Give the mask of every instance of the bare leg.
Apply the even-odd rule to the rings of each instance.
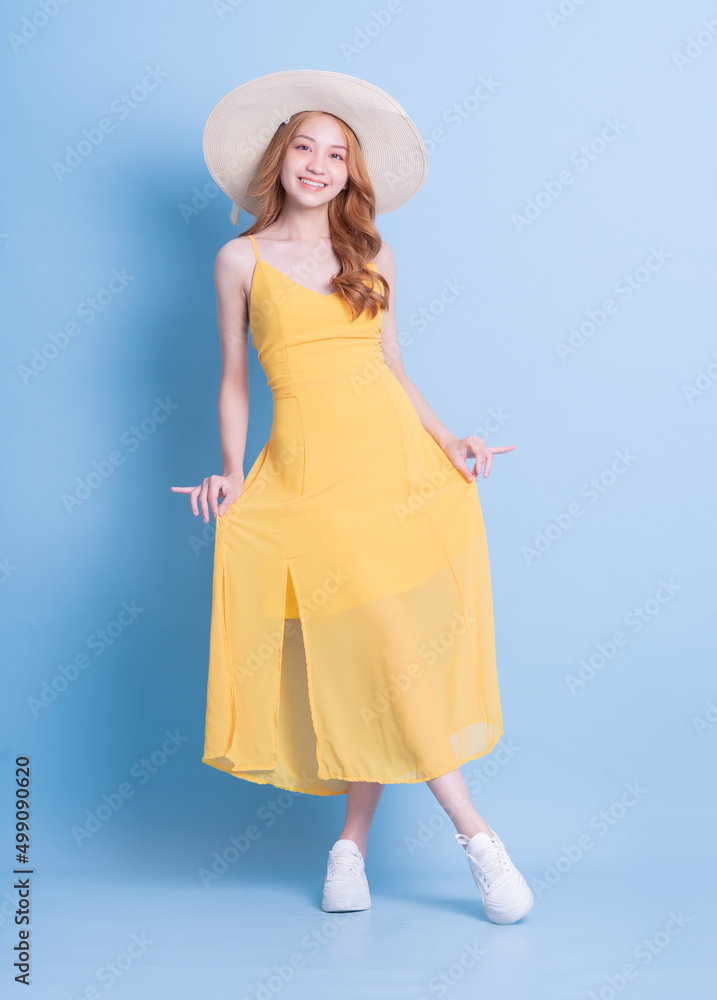
[[[426,781],[426,783],[455,826],[457,832],[471,837],[480,832],[491,834],[490,828],[476,810],[471,799],[461,772],[457,769],[448,773]]]
[[[343,829],[340,835],[340,839],[351,839],[356,843],[365,859],[366,855],[368,832],[384,787],[383,783],[369,782],[357,782],[349,781],[347,785],[346,808],[346,817]]]

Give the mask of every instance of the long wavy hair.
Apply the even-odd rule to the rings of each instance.
[[[340,271],[331,277],[338,296],[347,303],[355,320],[365,309],[371,318],[388,307],[390,294],[388,283],[380,273],[366,267],[380,250],[382,240],[374,224],[375,212],[375,194],[356,135],[343,120],[326,112],[307,110],[294,114],[287,125],[280,125],[268,144],[256,175],[249,186],[248,194],[258,199],[259,206],[254,223],[238,236],[257,233],[273,223],[281,212],[286,197],[280,176],[286,150],[293,137],[307,118],[316,114],[326,114],[337,122],[344,136],[347,149],[348,186],[328,203],[328,219],[332,245],[341,262]]]

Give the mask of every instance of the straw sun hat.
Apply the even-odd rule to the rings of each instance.
[[[237,225],[240,207],[256,217],[259,199],[247,195],[247,188],[256,174],[263,154],[272,136],[281,124],[287,124],[292,115],[304,110],[326,111],[343,120],[356,134],[376,196],[376,212],[381,215],[392,211],[410,199],[423,185],[428,171],[428,156],[418,129],[400,105],[387,93],[371,83],[349,75],[321,70],[291,70],[272,73],[249,80],[229,92],[212,109],[206,122],[203,135],[203,150],[208,169],[218,185],[234,202],[230,220]]]

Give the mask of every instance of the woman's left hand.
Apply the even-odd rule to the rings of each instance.
[[[442,449],[454,465],[465,477],[470,482],[479,475],[484,466],[483,477],[487,478],[491,469],[494,455],[509,452],[517,446],[493,447],[487,446],[482,438],[471,435],[463,439],[454,438]],[[475,464],[472,472],[467,464],[466,459],[469,454],[475,456]]]

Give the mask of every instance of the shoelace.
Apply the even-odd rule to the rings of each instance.
[[[343,877],[354,878],[358,876],[360,872],[360,859],[353,853],[347,851],[345,852],[330,853],[330,870],[329,877],[332,878],[336,877],[343,878]]]
[[[505,850],[495,841],[491,841],[491,848],[487,848],[481,852],[478,859],[469,854],[475,868],[478,870],[487,890],[491,888],[491,881],[494,887],[508,875],[511,871],[511,866],[507,858]]]

